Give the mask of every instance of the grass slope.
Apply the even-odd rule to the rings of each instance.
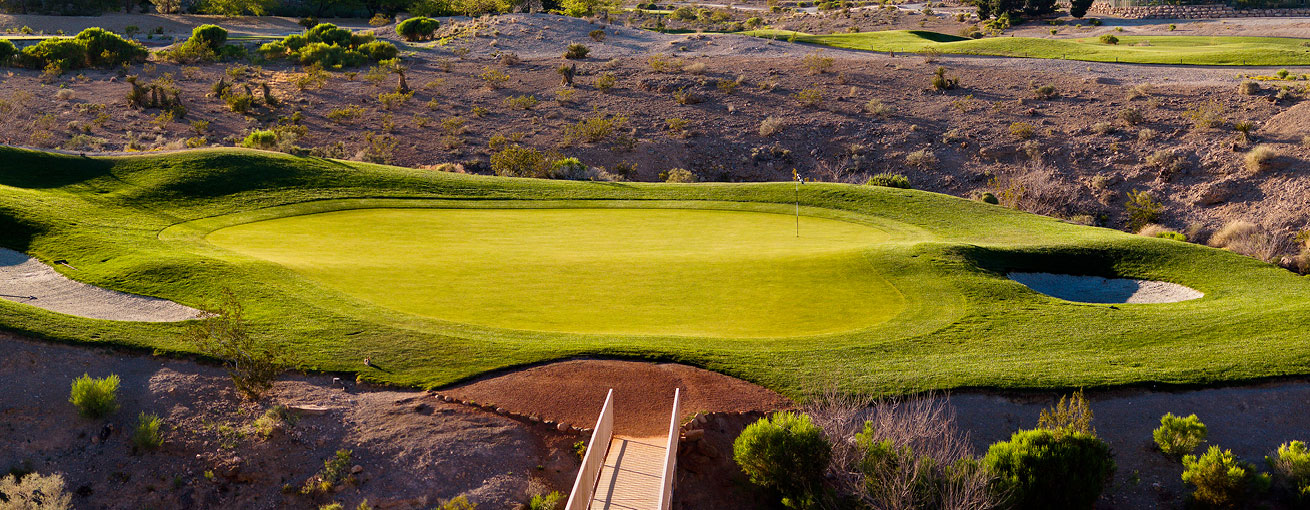
[[[744,33],[754,36],[783,39],[795,36],[795,41],[851,49],[916,53],[934,50],[949,54],[959,54],[1153,64],[1285,66],[1310,65],[1310,47],[1305,39],[1268,37],[1218,36],[1135,36],[1114,34],[1120,41],[1114,45],[1101,43],[1098,38],[1057,39],[1024,37],[1000,37],[972,39],[925,31],[905,30],[819,35],[777,30],[761,30]]]
[[[31,253],[44,260],[67,259],[75,269],[56,267],[73,279],[202,307],[225,286],[241,296],[260,337],[294,348],[307,368],[353,371],[372,381],[433,387],[499,368],[582,355],[660,359],[696,364],[796,395],[815,385],[835,382],[848,391],[877,393],[974,386],[1013,388],[1089,386],[1145,382],[1200,383],[1310,373],[1310,347],[1300,339],[1310,322],[1310,287],[1307,280],[1270,265],[1214,249],[1081,226],[952,197],[917,191],[817,183],[800,188],[803,215],[873,227],[889,236],[864,252],[868,268],[901,293],[903,309],[891,319],[852,331],[796,336],[741,337],[701,335],[545,332],[457,322],[395,310],[285,266],[209,243],[210,233],[255,221],[350,210],[367,215],[408,208],[425,210],[415,217],[450,225],[469,221],[462,213],[435,220],[431,209],[614,209],[649,208],[790,213],[794,190],[790,183],[692,185],[566,182],[460,175],[238,150],[213,150],[117,158],[88,158],[0,148],[0,245]],[[1204,299],[1165,305],[1099,305],[1065,302],[1037,294],[1001,276],[1008,270],[1045,270],[1164,279],[1205,291]],[[55,339],[188,352],[177,339],[182,325],[129,323],[80,319],[0,300],[0,327]],[[511,270],[531,255],[524,250],[505,261]],[[604,229],[593,220],[569,228]],[[520,237],[541,227],[513,226]],[[558,249],[552,242],[537,242],[537,250]],[[489,224],[514,223],[509,213]],[[732,255],[750,264],[749,250]],[[362,367],[366,355],[380,368]]]

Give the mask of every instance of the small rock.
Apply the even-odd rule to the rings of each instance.
[[[704,437],[705,429],[695,429],[693,430],[689,430],[684,434],[684,438],[689,441],[698,441]]]
[[[363,469],[362,465],[354,465],[351,469],[351,473],[354,474],[358,475],[358,474],[362,473]]]

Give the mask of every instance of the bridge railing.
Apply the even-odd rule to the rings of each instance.
[[[589,507],[612,439],[613,431],[613,390],[609,389],[600,414],[583,458],[582,463],[565,508],[567,510],[584,510]]]
[[[672,413],[669,426],[666,447],[666,453],[661,480],[661,489],[658,510],[670,510],[673,486],[676,472],[676,463],[679,439],[680,395],[680,389],[675,389]]]

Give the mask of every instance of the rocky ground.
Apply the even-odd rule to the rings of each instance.
[[[15,68],[0,74],[0,142],[86,152],[183,148],[186,144],[232,146],[253,130],[284,125],[286,144],[331,157],[362,158],[412,166],[454,163],[467,172],[489,172],[490,142],[503,140],[573,156],[626,179],[651,181],[673,168],[688,168],[707,181],[787,180],[793,167],[811,179],[862,183],[871,173],[905,173],[916,188],[964,196],[993,191],[1007,205],[1087,223],[1124,228],[1127,191],[1144,190],[1164,205],[1160,222],[1199,237],[1236,218],[1259,223],[1288,237],[1308,225],[1306,159],[1303,81],[1266,81],[1252,94],[1238,93],[1238,73],[1273,75],[1274,69],[1197,68],[968,57],[925,57],[816,49],[791,43],[728,35],[663,34],[594,21],[536,15],[512,15],[446,24],[454,38],[446,44],[420,43],[404,46],[412,95],[396,97],[397,76],[365,69],[311,76],[287,63],[186,65],[152,62],[123,72],[86,70],[54,78]],[[187,116],[169,119],[158,110],[129,108],[125,102],[127,74],[178,88]],[[278,104],[236,113],[210,91],[219,79],[258,91],[267,82]],[[560,86],[563,48],[574,42],[588,45],[592,53],[579,61],[573,86]],[[1279,155],[1256,172],[1244,168],[1245,152],[1264,143]],[[568,135],[587,119],[608,119],[613,128],[589,140]],[[928,91],[934,70],[961,79],[955,90]],[[602,42],[587,35],[598,28],[605,34]],[[1249,120],[1248,136],[1233,128]],[[1033,90],[1044,85],[1054,88],[1049,95]]]

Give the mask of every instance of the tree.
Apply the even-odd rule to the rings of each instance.
[[[249,333],[249,323],[244,319],[243,308],[231,290],[224,289],[218,306],[207,318],[187,328],[183,335],[183,340],[195,346],[200,353],[223,361],[225,367],[239,393],[251,400],[257,400],[269,390],[277,376],[289,365],[290,355],[281,348],[255,339]]]
[[[782,503],[789,508],[802,509],[817,508],[822,491],[823,480],[832,456],[832,446],[823,432],[807,415],[788,412],[779,412],[747,426],[734,442],[734,459],[753,484],[775,489],[783,498]]]
[[[1071,0],[1070,15],[1076,18],[1083,18],[1092,4],[1094,0]]]

